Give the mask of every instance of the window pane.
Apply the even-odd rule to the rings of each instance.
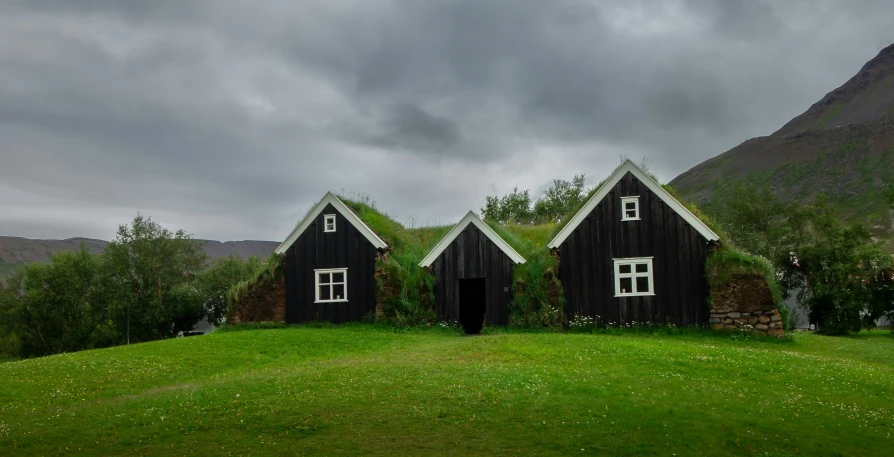
[[[344,273],[340,272],[336,272],[338,273],[332,273],[332,282],[335,283],[343,283],[344,281]]]
[[[650,270],[648,268],[648,264],[644,263],[640,263],[642,264],[636,264],[636,272],[639,273],[646,273]]]
[[[639,293],[650,293],[649,282],[649,277],[636,277],[636,291]]]
[[[623,264],[618,266],[620,274],[628,274],[632,272],[630,264]]]
[[[319,291],[319,296],[320,300],[330,300],[331,297],[330,292],[330,286],[328,285],[321,285]]]
[[[629,218],[636,218],[637,216],[637,211],[635,210],[630,210],[626,211],[626,217]]]
[[[319,281],[318,279],[319,284],[329,284],[330,282],[330,273],[318,273],[319,277]]]
[[[629,201],[624,203],[625,210],[629,211],[631,210],[635,210],[636,206],[636,203],[632,201]]]
[[[345,298],[345,294],[344,285],[342,284],[337,284],[332,286],[333,290],[332,295],[333,293],[333,299],[343,299]]]
[[[631,293],[633,292],[632,287],[632,278],[622,278],[621,277],[620,282],[621,289],[619,293],[622,294]]]

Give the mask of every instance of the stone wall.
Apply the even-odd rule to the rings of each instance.
[[[285,280],[283,276],[276,281],[259,284],[239,300],[239,304],[235,306],[228,318],[228,323],[234,324],[252,322],[285,322],[286,312],[286,289]]]
[[[710,318],[710,322],[714,329],[741,330],[750,330],[756,334],[783,337],[784,333],[782,320],[777,307],[765,278],[761,275],[755,274],[732,274],[729,279],[724,285],[712,288],[711,293],[712,308]]]

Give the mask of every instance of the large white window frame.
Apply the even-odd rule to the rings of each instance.
[[[640,258],[626,258],[614,259],[615,293],[615,297],[642,296],[654,296],[654,280],[653,257],[642,257]],[[641,290],[645,287],[648,290]]]
[[[344,302],[348,302],[348,268],[335,268],[333,269],[315,269],[315,303],[323,303]],[[339,281],[339,273],[341,280]]]
[[[621,197],[622,221],[633,221],[640,220],[639,205],[638,206],[639,196],[629,196],[627,197]]]
[[[336,214],[326,214],[323,218],[324,228],[324,232],[336,232]]]

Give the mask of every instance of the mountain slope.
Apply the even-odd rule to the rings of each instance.
[[[103,251],[108,242],[100,240],[81,238],[72,238],[64,240],[34,240],[25,238],[0,236],[0,278],[7,275],[18,266],[30,262],[43,262],[48,261],[51,255],[59,252],[77,250],[83,242],[90,252],[97,253]],[[232,241],[224,242],[209,240],[205,241],[205,252],[211,260],[234,254],[243,258],[251,256],[260,257],[268,257],[280,243],[268,241]]]
[[[684,198],[700,203],[710,213],[721,204],[717,191],[736,182],[747,182],[759,185],[770,185],[784,200],[808,202],[821,193],[825,193],[847,221],[862,221],[869,225],[875,236],[892,240],[892,213],[884,201],[883,190],[888,183],[894,182],[894,43],[883,50],[846,83],[828,94],[802,114],[790,121],[770,136],[753,138],[722,154],[700,164],[672,180],[670,184],[678,190]]]

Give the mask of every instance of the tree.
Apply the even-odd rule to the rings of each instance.
[[[575,175],[571,181],[567,181],[560,179],[554,179],[552,185],[545,191],[544,196],[537,200],[533,207],[534,218],[537,223],[558,222],[572,210],[580,205],[586,196],[585,181],[585,175]]]
[[[734,243],[747,251],[769,258],[781,276],[779,281],[784,297],[797,290],[799,302],[809,310],[809,318],[821,332],[839,334],[858,330],[884,312],[890,284],[882,279],[892,260],[872,238],[866,227],[861,224],[845,226],[820,194],[811,205],[784,202],[769,188],[738,183],[722,194],[723,207],[719,210],[719,220]]]
[[[520,193],[516,186],[511,193],[506,195],[499,199],[495,196],[486,196],[486,206],[481,209],[482,217],[487,220],[494,221],[501,224],[511,223],[522,224],[532,224],[534,221],[534,215],[531,207],[532,202],[528,189]]]
[[[27,265],[19,269],[8,282],[0,299],[0,309],[7,331],[17,336],[22,356],[38,356],[78,350],[92,346],[94,336],[93,331],[102,303],[98,299],[98,284],[100,265],[97,256],[90,253],[82,244],[79,251],[62,252],[52,256],[49,263]]]
[[[793,205],[782,201],[769,187],[758,187],[753,185],[736,183],[732,188],[725,191],[722,196],[723,206],[719,212],[719,219],[728,234],[738,246],[753,254],[761,255],[776,262],[788,256],[789,244],[786,238],[790,232],[788,225],[788,219],[793,210]]]
[[[197,272],[203,268],[206,258],[202,248],[202,243],[192,239],[181,230],[173,233],[151,220],[138,215],[130,226],[120,225],[116,238],[106,248],[104,253],[107,275],[106,281],[111,286],[113,303],[109,309],[111,318],[122,328],[127,341],[146,341],[173,336],[178,329],[193,325],[201,319],[201,313],[196,313],[194,300],[180,287],[192,282]]]
[[[485,207],[481,209],[482,217],[486,220],[494,221],[501,224],[511,223],[528,225],[558,222],[572,210],[580,205],[586,197],[587,192],[585,188],[585,175],[575,175],[571,182],[560,179],[554,179],[550,187],[545,191],[543,196],[534,202],[528,190],[519,192],[517,187],[510,193],[500,198],[493,196],[487,196]]]
[[[789,255],[780,257],[779,265],[787,286],[799,289],[798,300],[809,308],[809,318],[822,333],[839,334],[858,331],[865,323],[864,317],[874,312],[875,303],[884,299],[885,286],[878,278],[892,267],[891,258],[872,237],[864,225],[859,223],[846,226],[831,209],[821,195],[812,205],[792,206],[785,228],[790,234],[783,247]]]
[[[227,297],[228,291],[236,284],[250,279],[258,274],[266,265],[262,260],[252,256],[246,261],[232,254],[229,257],[218,259],[212,262],[210,266],[199,273],[196,278],[195,287],[200,294],[205,317],[214,325],[221,325],[226,318],[228,302]]]

